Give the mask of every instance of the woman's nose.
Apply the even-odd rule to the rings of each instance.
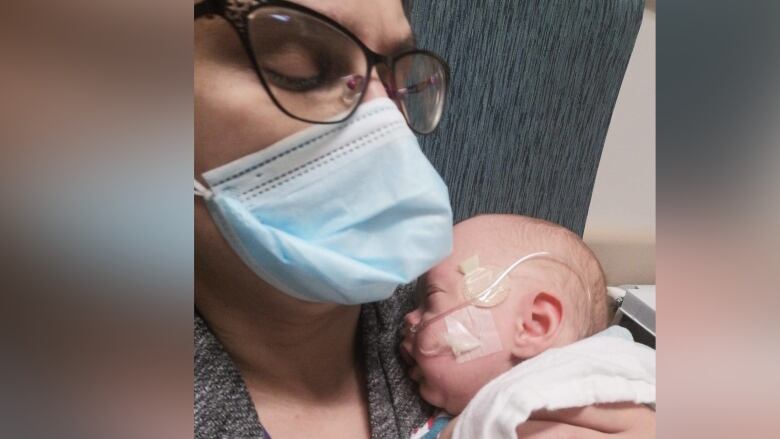
[[[363,102],[367,102],[373,99],[384,97],[388,97],[388,94],[375,68],[370,78],[369,77],[369,82],[364,93],[365,93],[363,100]]]

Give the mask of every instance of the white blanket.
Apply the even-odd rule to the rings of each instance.
[[[453,433],[453,439],[498,438],[515,438],[516,426],[526,421],[533,412],[541,409],[554,410],[592,405],[598,403],[631,402],[655,406],[655,350],[634,342],[626,329],[615,326],[593,336],[564,347],[552,349],[519,364],[490,382],[478,392],[459,417]]]

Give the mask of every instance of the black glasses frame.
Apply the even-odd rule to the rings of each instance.
[[[443,95],[442,110],[445,106],[447,90],[449,86],[450,76],[449,66],[446,61],[436,54],[430,51],[421,49],[410,49],[390,56],[382,55],[371,50],[350,31],[334,20],[318,12],[298,4],[283,0],[233,0],[239,7],[231,11],[227,7],[227,0],[206,0],[194,5],[194,19],[215,15],[223,17],[236,31],[262,85],[265,90],[278,109],[288,116],[304,122],[316,124],[337,124],[349,119],[355,112],[362,101],[369,83],[373,67],[383,65],[387,70],[381,70],[377,67],[377,72],[389,96],[401,110],[408,125],[416,134],[427,134],[434,131],[438,124],[431,130],[427,132],[417,131],[409,120],[405,110],[401,109],[394,77],[394,71],[396,63],[399,59],[415,54],[422,54],[433,58],[440,62],[443,68],[445,77],[445,87]],[[322,21],[342,32],[351,39],[362,49],[367,61],[366,81],[363,82],[359,100],[352,110],[342,119],[331,121],[316,121],[303,118],[290,113],[275,97],[262,74],[247,31],[249,14],[263,7],[283,7],[303,13]]]

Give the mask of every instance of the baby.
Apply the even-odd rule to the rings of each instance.
[[[632,342],[627,331],[616,327],[608,329],[608,304],[604,276],[596,257],[577,235],[562,227],[540,220],[514,215],[483,215],[455,225],[453,253],[418,281],[419,307],[406,316],[401,353],[410,365],[409,375],[418,383],[421,396],[431,404],[458,418],[445,429],[443,437],[470,438],[527,436],[540,427],[551,428],[556,421],[565,429],[583,423],[594,430],[606,431],[628,416],[632,427],[640,426],[654,435],[654,413],[642,404],[655,404],[654,350]],[[599,412],[593,404],[622,403],[603,409],[616,411],[606,414]],[[555,432],[573,435],[571,429]],[[577,411],[563,409],[586,407]]]

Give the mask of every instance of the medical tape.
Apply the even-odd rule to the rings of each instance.
[[[444,318],[448,333],[442,337],[452,350],[458,364],[486,356],[503,350],[500,337],[490,310],[468,306]]]
[[[442,340],[452,351],[458,364],[501,351],[503,347],[491,312],[486,309],[482,309],[469,305],[453,313],[445,318],[447,332],[442,335]],[[480,267],[479,255],[474,255],[460,263],[458,269],[464,276],[462,291],[463,296],[467,299],[473,298],[494,282],[494,270],[488,267]],[[481,303],[482,306],[493,306],[504,299],[501,294],[496,294],[491,297],[490,303]],[[503,284],[498,287],[505,289]]]
[[[464,275],[467,275],[477,269],[480,265],[479,257],[478,255],[474,255],[466,259],[461,262],[458,267],[459,271]]]
[[[525,256],[517,260],[506,269],[501,271],[494,267],[480,265],[478,255],[471,256],[460,263],[458,269],[464,276],[461,293],[469,305],[462,308],[445,317],[447,332],[440,337],[445,345],[451,349],[459,364],[468,361],[501,351],[503,348],[492,313],[487,308],[494,307],[506,299],[510,290],[506,284],[509,273],[522,263],[530,259],[545,257],[564,265],[575,274],[583,285],[589,296],[590,292],[580,276],[567,264],[547,252],[536,252]]]

